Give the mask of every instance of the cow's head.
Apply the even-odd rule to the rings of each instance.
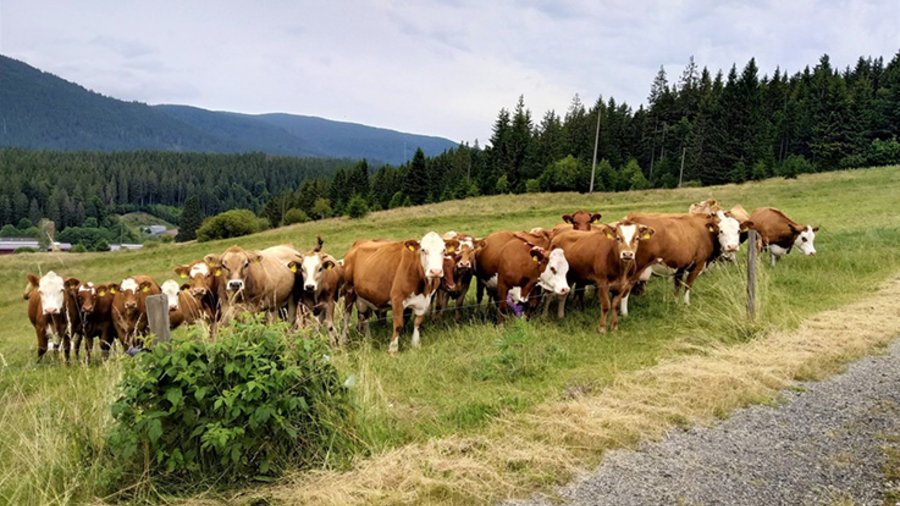
[[[587,231],[591,230],[592,224],[599,223],[601,218],[601,213],[591,213],[583,210],[579,210],[571,214],[562,215],[563,221],[572,225],[574,230],[580,230]]]
[[[250,283],[249,274],[252,263],[257,263],[261,260],[261,256],[258,252],[252,251],[248,251],[236,246],[231,246],[221,256],[211,255],[207,255],[204,259],[208,264],[216,266],[221,272],[225,289],[230,292],[238,292],[246,288]]]
[[[190,294],[198,298],[201,298],[214,291],[216,278],[222,277],[222,270],[215,264],[210,264],[205,260],[201,260],[188,265],[176,267],[174,271],[178,274],[182,284],[188,283]]]
[[[722,210],[721,206],[717,200],[711,198],[700,202],[691,204],[689,208],[689,213],[694,214],[699,214],[707,216],[713,215]]]
[[[177,281],[171,279],[164,282],[161,286],[161,290],[167,299],[168,307],[170,311],[179,309],[179,294],[181,287]]]
[[[98,296],[98,288],[91,282],[78,284],[78,286],[75,295],[76,300],[81,312],[86,315],[90,315],[94,310]]]
[[[603,231],[608,239],[616,241],[619,260],[629,262],[635,260],[640,241],[650,240],[656,231],[651,227],[626,220],[610,225],[605,225]]]
[[[746,229],[738,219],[734,217],[729,213],[724,212],[720,210],[715,213],[718,220],[718,239],[722,254],[726,256],[732,256],[739,249],[740,243],[740,236],[742,228]]]
[[[292,261],[288,265],[292,272],[298,273],[302,277],[304,290],[308,292],[315,292],[317,289],[323,275],[337,266],[336,260],[330,255],[319,252],[304,254],[299,261]]]
[[[44,315],[45,314],[58,314],[62,312],[64,301],[66,286],[66,280],[51,270],[39,279],[33,274],[27,274],[29,283],[37,289]]]
[[[432,231],[426,234],[421,241],[409,240],[404,243],[405,247],[411,251],[418,253],[420,263],[425,274],[427,280],[431,281],[444,275],[443,266],[446,249],[444,241],[437,233]]]
[[[148,281],[143,281],[139,283],[133,278],[125,278],[118,286],[117,292],[123,302],[124,310],[129,313],[138,309],[140,302],[144,300],[152,288],[152,284]]]
[[[539,285],[544,289],[552,293],[559,295],[566,295],[570,290],[567,279],[567,275],[569,268],[568,262],[561,248],[554,248],[549,254],[546,259],[546,264],[541,272],[539,280]],[[532,255],[536,253],[532,248]],[[536,258],[533,255],[532,260]]]
[[[475,263],[476,252],[477,244],[479,243],[483,245],[484,241],[476,241],[473,237],[467,236],[459,240],[456,267],[457,273],[461,274],[473,271]]]
[[[819,228],[818,226],[814,227],[809,225],[801,229],[789,223],[791,230],[795,234],[794,247],[798,248],[804,255],[816,255],[816,250],[814,244],[816,233]]]

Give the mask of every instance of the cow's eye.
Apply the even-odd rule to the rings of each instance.
[[[248,267],[250,265],[250,261],[249,260],[245,260],[244,265],[244,267]]]
[[[557,269],[553,267],[551,267],[550,270],[552,274],[557,274]]]
[[[802,238],[802,242],[807,242],[807,238],[803,237],[805,238]]]

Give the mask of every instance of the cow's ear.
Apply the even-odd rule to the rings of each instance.
[[[288,269],[293,273],[297,273],[299,269],[299,263],[296,261],[291,261],[287,263],[287,265]]]
[[[32,273],[28,273],[27,275],[27,279],[30,284],[34,287],[38,287],[39,285],[39,278],[35,275]]]
[[[537,263],[541,262],[547,258],[546,250],[544,248],[537,246],[532,246],[530,250],[530,254],[533,262]]]
[[[113,295],[119,290],[119,286],[118,283],[110,283],[107,285],[109,293]]]
[[[454,254],[458,251],[460,246],[459,241],[455,239],[445,241],[446,252],[449,254]]]
[[[611,240],[615,238],[615,230],[612,226],[605,224],[600,224],[597,229],[600,233],[604,234],[606,238]]]
[[[573,219],[571,215],[569,214],[565,214],[563,215],[562,216],[562,220],[566,223],[572,224],[573,223]]]
[[[262,256],[259,252],[255,251],[253,252],[248,253],[248,257],[250,261],[254,263],[258,263],[262,261]]]
[[[189,277],[190,267],[188,266],[179,266],[174,269],[174,273],[178,274],[181,279],[186,279]]]
[[[178,288],[182,291],[187,291],[190,289],[190,285],[188,284],[183,284]]]
[[[416,251],[420,248],[418,241],[414,240],[409,240],[405,241],[404,246],[411,251],[415,252]]]
[[[321,265],[322,270],[330,270],[334,268],[336,264],[335,263],[332,259],[327,259],[322,262],[322,267]]]
[[[813,228],[812,226],[812,230],[814,233],[818,232],[819,228],[819,226],[814,226]]]
[[[209,266],[214,268],[218,266],[220,264],[219,260],[219,256],[214,254],[207,254],[204,258],[204,262],[206,262]]]
[[[707,230],[711,233],[717,233],[719,228],[716,220],[712,220],[707,222],[706,226]]]
[[[139,287],[140,291],[146,293],[150,291],[151,286],[152,286],[150,282],[146,281],[140,283]]]
[[[473,244],[474,244],[476,250],[478,250],[482,249],[486,246],[487,242],[483,239],[479,239],[477,240],[473,240]]]
[[[103,284],[101,285],[95,286],[96,292],[98,297],[103,297],[107,295],[109,289],[107,285]]]
[[[598,212],[591,215],[591,219],[590,221],[592,224],[599,223],[602,217],[601,213]]]
[[[639,240],[647,240],[651,238],[655,232],[655,231],[652,227],[644,225],[639,225]]]
[[[313,251],[317,253],[321,251],[323,246],[324,242],[321,236],[317,236],[317,244]]]
[[[742,233],[746,232],[751,228],[753,228],[754,224],[751,220],[747,220],[741,223],[739,231]]]
[[[76,278],[70,277],[65,279],[64,284],[64,285],[66,289],[70,289],[77,288],[80,284],[80,280]]]
[[[790,230],[793,234],[799,234],[802,230],[796,227],[793,223],[789,222],[787,223]]]

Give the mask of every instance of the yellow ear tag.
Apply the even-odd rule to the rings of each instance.
[[[145,287],[141,290],[145,293],[149,292],[149,287]]]
[[[408,249],[413,252],[415,251],[415,247],[410,245],[409,247],[408,245]]]
[[[99,293],[100,298],[101,297],[105,296],[106,292],[101,290]]]
[[[600,220],[596,219],[592,219],[591,222],[592,223],[596,223]]]
[[[709,232],[715,232],[715,228],[713,226],[709,226],[708,228]]]
[[[326,269],[327,270],[331,270],[333,267],[333,265],[329,264]]]
[[[215,277],[220,277],[221,275],[221,270],[217,269],[215,272]]]
[[[110,291],[111,294],[115,294],[116,292],[117,291],[113,288],[111,288]]]
[[[642,239],[647,240],[651,238],[651,234],[649,233],[645,233],[642,235]]]
[[[614,237],[611,233],[607,233],[606,236],[609,239],[614,239]]]
[[[453,253],[455,252],[455,248],[454,247],[450,247],[449,249],[448,247],[448,253]]]
[[[538,261],[539,263],[538,257],[536,256],[532,256],[532,260],[537,263]]]
[[[290,271],[293,273],[295,273],[297,272],[297,268],[296,265],[291,265],[290,267]]]
[[[189,275],[182,273],[180,275],[180,278],[185,279],[187,279]]]
[[[744,233],[742,232],[747,232],[747,227],[741,227],[739,230],[739,232]]]

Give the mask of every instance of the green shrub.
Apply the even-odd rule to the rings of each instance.
[[[21,248],[16,248],[13,252],[14,254],[33,253],[37,252],[38,250],[34,248],[26,247],[19,247]]]
[[[390,200],[388,205],[389,209],[392,209],[404,206],[404,194],[400,191],[396,191],[392,196]]]
[[[329,356],[330,349],[320,340],[298,338],[288,333],[286,325],[264,325],[260,318],[246,322],[236,322],[222,331],[215,342],[203,340],[198,331],[174,338],[170,343],[138,356],[126,364],[119,387],[121,394],[111,409],[117,425],[110,437],[110,449],[126,473],[136,477],[145,471],[158,478],[193,479],[217,478],[232,480],[275,475],[289,467],[305,467],[336,463],[350,454],[355,443],[349,396]]]
[[[291,208],[286,211],[282,219],[283,225],[291,225],[299,223],[303,223],[309,221],[309,217],[306,212],[301,209],[297,208]]]
[[[70,252],[75,253],[83,253],[87,251],[87,248],[81,243],[77,243],[71,248]]]
[[[540,182],[536,179],[528,179],[526,182],[526,193],[539,193],[541,190]]]
[[[368,206],[364,198],[358,194],[356,194],[351,198],[347,204],[346,211],[347,215],[352,219],[362,218],[368,214]]]
[[[266,222],[264,218],[259,218],[251,211],[247,209],[234,209],[222,213],[204,220],[197,232],[197,240],[202,242],[219,239],[231,238],[256,233],[266,228]]]

